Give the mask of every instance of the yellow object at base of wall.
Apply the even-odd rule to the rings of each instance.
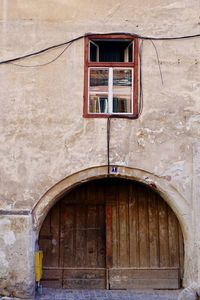
[[[39,251],[35,252],[35,278],[36,282],[39,282],[41,280],[42,274],[42,267],[43,253],[42,251]]]

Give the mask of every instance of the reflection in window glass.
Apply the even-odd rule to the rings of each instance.
[[[132,111],[133,82],[132,75],[133,69],[129,68],[114,68],[90,68],[89,87],[89,113],[116,114],[131,113]]]
[[[103,92],[107,92],[108,90],[108,78],[109,70],[107,69],[90,69],[90,91]]]
[[[89,112],[92,113],[108,113],[108,96],[104,95],[97,94],[95,95],[90,95],[89,100]]]
[[[131,113],[131,105],[132,85],[132,70],[130,69],[113,69],[113,94],[114,92],[113,101],[113,113]]]
[[[113,100],[113,113],[130,113],[131,111],[131,96],[129,95],[114,95]]]
[[[113,72],[113,86],[131,86],[132,84],[132,70],[130,69],[114,69]]]

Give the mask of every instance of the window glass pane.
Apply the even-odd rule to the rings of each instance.
[[[116,86],[132,86],[132,69],[114,69],[113,72],[113,84],[114,88]]]
[[[113,93],[115,93],[123,95],[131,95],[132,93],[132,69],[114,69],[113,72]]]
[[[120,95],[114,94],[113,97],[113,113],[131,113],[131,95]]]
[[[90,69],[90,77],[89,82],[90,88],[90,92],[108,92],[108,78],[109,70],[107,69]]]
[[[108,95],[94,94],[96,95],[90,95],[89,98],[89,112],[92,113],[108,113]]]

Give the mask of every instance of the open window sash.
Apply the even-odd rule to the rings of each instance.
[[[124,53],[124,62],[131,62],[133,61],[134,53],[133,41],[131,41],[129,45],[125,48]]]
[[[89,61],[94,61],[99,62],[99,46],[93,41],[89,41],[89,58],[88,56]]]

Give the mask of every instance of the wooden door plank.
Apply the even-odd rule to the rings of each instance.
[[[169,265],[169,245],[168,226],[168,215],[167,206],[161,198],[158,199],[159,218],[159,253],[160,255],[159,259],[160,263],[160,267],[168,267]]]
[[[75,251],[74,255],[75,259],[74,262],[74,266],[79,267],[86,265],[87,267],[86,256],[86,244],[85,246],[86,240],[87,231],[86,226],[86,216],[85,209],[86,211],[86,206],[80,205],[76,205],[76,224],[74,224],[74,231],[75,235],[74,238],[75,246],[74,251]]]
[[[60,288],[62,288],[62,270],[54,268],[53,269],[49,269],[44,267],[43,269],[43,273],[42,280],[41,282],[43,287]]]
[[[130,240],[130,266],[133,267],[139,267],[139,229],[138,210],[139,202],[138,195],[138,191],[137,187],[135,183],[132,183],[130,188],[129,205],[129,218],[130,234],[129,232]]]
[[[158,200],[155,194],[150,191],[146,194],[148,195],[148,200],[147,198],[148,204],[149,224],[149,249],[150,253],[149,254],[150,258],[150,262],[149,266],[152,267],[159,267],[159,237],[158,218]]]
[[[89,268],[81,269],[76,268],[72,269],[64,269],[63,276],[63,288],[82,289],[105,289],[105,269],[101,269]]]
[[[128,198],[129,200],[128,188],[127,184],[121,184],[119,189],[118,187],[118,202],[119,208],[118,213],[119,213],[118,217],[119,221],[119,266],[123,266],[125,267],[129,266],[129,253],[130,249],[129,244],[129,229],[128,222],[129,224],[128,215]]]
[[[62,211],[61,218],[61,231],[60,235],[61,253],[61,257],[60,262],[61,266],[66,267],[73,267],[74,265],[75,258],[74,249],[74,225],[76,221],[75,220],[75,210],[76,206],[64,204],[61,207],[61,213]]]
[[[55,204],[53,211],[52,209],[51,218],[51,227],[52,241],[52,245],[51,262],[51,266],[56,267],[60,266],[59,265],[60,246],[59,240],[60,222],[60,207],[59,202],[56,206]]]
[[[112,257],[112,205],[108,203],[107,205],[106,203],[106,267],[107,269],[112,267],[112,262],[113,264]]]
[[[184,245],[183,236],[180,225],[179,226],[179,261],[180,275],[181,279],[183,279],[184,269]]]
[[[51,212],[49,212],[49,213],[44,221],[40,232],[39,241],[39,247],[43,252],[43,266],[49,266],[50,263],[51,265],[51,247],[52,243],[51,226]]]
[[[141,289],[145,288],[154,289],[178,289],[180,286],[179,273],[179,269],[167,269],[163,270],[159,269],[140,269],[136,270],[132,269],[128,269],[112,269],[109,271],[110,285],[111,289]]]
[[[105,256],[106,250],[106,244],[105,225],[105,206],[103,205],[98,205],[98,221],[97,223],[99,227],[99,229],[97,232],[97,266],[100,267],[104,267],[105,269],[105,260],[106,254]]]
[[[58,267],[59,259],[59,206],[57,203],[51,210],[44,223],[44,225],[41,230],[40,237],[40,248],[43,250],[44,254],[43,265],[45,266]]]
[[[117,215],[118,210],[117,199],[114,200],[116,201],[112,203],[112,266],[116,267],[118,266],[119,248],[119,229],[118,231],[119,224],[118,213]]]
[[[98,270],[99,266],[105,267],[105,242],[103,229],[105,232],[105,221],[104,206],[99,203],[99,197],[95,198],[96,192],[95,187],[92,183],[90,191],[87,185],[83,188],[72,193],[69,198],[73,199],[68,206],[66,197],[65,200],[65,208],[63,212],[63,217],[65,220],[68,215],[68,221],[64,220],[65,228],[67,223],[69,228],[73,229],[73,233],[64,231],[64,240],[68,240],[72,242],[71,247],[66,249],[71,251],[71,255],[65,251],[64,257],[68,256],[68,261],[66,257],[63,272],[63,288],[105,288],[105,269]],[[65,211],[67,206],[67,212]]]
[[[51,210],[46,217],[42,225],[40,232],[40,236],[39,236],[41,240],[44,236],[49,236],[51,233],[50,225],[51,221]]]
[[[179,267],[179,232],[178,223],[177,219],[172,210],[168,207],[168,222],[169,240],[169,266],[172,267]]]
[[[89,267],[93,267],[97,266],[97,230],[99,230],[99,227],[97,227],[98,225],[96,221],[97,219],[97,208],[96,206],[88,205],[87,208],[87,232],[86,230],[87,238],[87,258],[86,265]]]
[[[139,251],[140,263],[140,267],[149,267],[150,262],[149,259],[149,225],[148,214],[148,210],[146,198],[146,189],[142,190],[142,188],[140,188],[139,191]]]

